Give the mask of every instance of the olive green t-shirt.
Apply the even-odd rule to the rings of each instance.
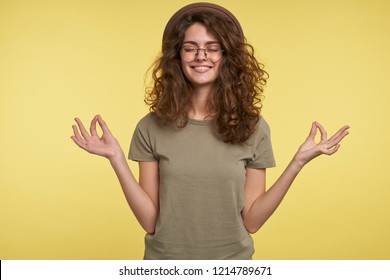
[[[154,113],[148,113],[137,125],[130,146],[129,158],[136,161],[158,161],[160,181],[159,192],[159,202],[160,208],[154,235],[147,234],[145,238],[145,252],[144,259],[251,259],[254,252],[253,240],[243,225],[241,213],[244,206],[244,195],[243,191],[245,180],[246,168],[264,168],[276,166],[271,145],[269,126],[261,116],[257,124],[256,131],[246,143],[234,144],[223,142],[217,133],[214,121],[189,120],[186,126],[181,129],[163,125]]]

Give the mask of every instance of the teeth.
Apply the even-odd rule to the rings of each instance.
[[[195,66],[194,69],[208,69],[211,67],[203,66]]]

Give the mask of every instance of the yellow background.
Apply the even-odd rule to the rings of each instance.
[[[190,1],[78,1],[0,0],[0,250],[0,259],[140,259],[143,255],[143,232],[127,205],[116,178],[107,160],[90,155],[78,148],[70,139],[73,117],[78,116],[87,124],[97,112],[104,117],[126,153],[136,123],[149,110],[143,102],[144,75],[160,48],[163,28],[172,14]],[[278,167],[268,171],[268,186],[275,181],[307,134],[312,121],[318,120],[332,133],[345,124],[351,125],[351,133],[343,142],[340,151],[331,158],[325,156],[315,160],[300,174],[281,206],[261,230],[255,235],[256,259],[390,259],[390,234],[389,123],[390,85],[389,81],[390,49],[390,2],[385,0],[273,1],[215,1],[231,10],[241,22],[249,42],[254,45],[270,76],[263,113],[270,125]],[[137,164],[130,164],[137,177]]]

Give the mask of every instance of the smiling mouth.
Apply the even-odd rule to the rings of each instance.
[[[199,71],[204,71],[208,70],[212,68],[211,66],[191,66],[192,69]]]

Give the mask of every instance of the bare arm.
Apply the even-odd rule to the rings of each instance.
[[[147,179],[140,180],[140,185],[135,179],[128,165],[122,149],[119,144],[110,131],[103,119],[99,116],[95,116],[91,123],[90,130],[90,134],[85,128],[82,122],[76,117],[77,126],[73,125],[73,129],[74,135],[71,137],[78,146],[90,153],[105,157],[109,160],[117,176],[128,203],[134,214],[141,225],[149,234],[154,233],[158,210],[158,204],[156,204],[156,197],[158,197],[158,162],[150,162],[140,163],[140,173],[146,174]],[[101,137],[97,134],[96,127],[97,122],[102,129],[103,133]]]
[[[278,179],[269,190],[265,191],[265,169],[247,169],[246,180],[244,191],[245,197],[245,206],[242,214],[245,227],[251,233],[255,233],[267,220],[277,208],[281,202],[298,174],[307,163],[316,157],[322,154],[331,155],[337,151],[340,145],[340,142],[348,133],[349,126],[344,126],[334,135],[329,139],[327,139],[327,134],[324,128],[318,123],[314,121],[309,135],[306,140],[301,146],[287,167]],[[321,139],[319,143],[314,142],[315,136],[318,128],[321,134]]]

